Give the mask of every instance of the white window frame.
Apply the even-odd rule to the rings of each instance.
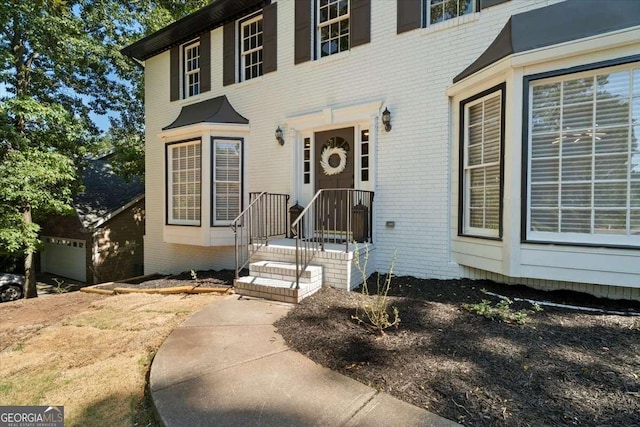
[[[424,16],[425,22],[424,27],[427,27],[440,24],[463,16],[473,14],[476,10],[476,0],[470,0],[471,10],[468,12],[460,14],[460,2],[464,1],[466,0],[457,0],[457,4],[458,14],[449,18],[444,18],[444,8],[446,3],[451,0],[423,0]],[[431,23],[431,16],[434,6],[443,8],[443,19],[437,22]]]
[[[241,81],[249,80],[263,75],[263,67],[264,59],[263,55],[264,37],[263,15],[261,13],[257,15],[240,22],[239,40],[240,56],[240,75]],[[248,38],[250,39],[261,34],[262,42],[258,46],[252,47],[245,51],[244,40]],[[261,28],[257,33],[253,33],[246,37],[245,36],[245,29],[251,25],[260,22],[261,22]],[[248,66],[254,66],[259,64],[259,69],[258,74],[248,76],[246,72]],[[251,55],[257,53],[260,57],[259,62],[249,64]]]
[[[502,88],[492,89],[493,90],[485,95],[464,104],[464,113],[463,166],[462,177],[463,181],[463,185],[462,189],[464,197],[463,210],[462,234],[476,237],[501,238],[502,202],[503,158],[502,150],[504,113],[503,108],[503,100],[504,94]],[[491,167],[498,167],[498,222],[496,228],[480,227],[471,227],[471,194],[470,187],[472,170],[483,169],[485,170]],[[494,98],[498,98],[498,102],[500,106],[498,113],[498,150],[497,161],[488,162],[484,162],[484,136],[485,138],[484,127],[486,122],[484,104]],[[469,143],[470,109],[480,104],[483,105],[483,110],[481,123],[482,129],[482,161],[480,164],[469,166]],[[483,210],[486,214],[487,203],[486,193],[483,202]],[[486,217],[483,213],[483,222],[486,226]],[[487,188],[485,175],[485,180],[483,188]]]
[[[183,98],[188,98],[200,94],[201,90],[200,60],[201,56],[200,51],[200,41],[198,40],[184,44],[182,49],[183,59]],[[191,52],[195,51],[197,49],[197,56],[189,56]],[[193,67],[192,61],[197,61],[197,67]]]
[[[316,46],[318,58],[326,57],[350,50],[351,46],[350,20],[351,0],[347,0],[347,12],[334,18],[331,18],[321,22],[321,9],[326,8],[330,8],[332,4],[339,5],[341,0],[327,0],[327,5],[321,5],[321,0],[316,0],[316,10],[317,22],[315,34],[316,36]],[[345,36],[345,34],[340,34],[335,38],[329,38],[328,42],[335,41],[338,47],[337,51],[323,55],[322,48],[323,41],[321,36],[322,28],[329,27],[333,24],[340,24],[344,20],[348,20],[348,27],[346,35],[348,37],[349,44],[346,50],[340,50],[340,39]]]
[[[212,140],[212,177],[211,181],[212,203],[212,210],[211,214],[212,218],[211,222],[213,226],[229,226],[234,218],[223,220],[217,219],[217,215],[218,207],[216,202],[217,198],[217,195],[216,191],[218,183],[238,183],[238,215],[242,210],[243,184],[243,140],[234,138],[214,137]],[[217,143],[232,144],[236,144],[239,150],[238,181],[222,180],[217,179],[217,170],[216,147]]]
[[[630,218],[632,210],[640,215],[640,206],[631,206],[631,181],[640,184],[640,180],[631,178],[632,148],[631,140],[635,126],[637,133],[640,129],[640,125],[633,126],[633,118],[634,104],[640,107],[640,89],[633,86],[634,78],[632,73],[629,83],[629,111],[626,124],[621,125],[599,126],[595,123],[597,131],[591,133],[591,138],[596,139],[599,132],[605,132],[609,128],[621,128],[628,125],[627,160],[628,165],[626,181],[619,181],[627,183],[626,216],[626,227],[625,234],[595,234],[595,213],[605,211],[609,208],[595,206],[595,184],[602,182],[612,182],[608,180],[599,180],[595,178],[596,168],[595,163],[599,157],[595,150],[595,143],[592,143],[591,160],[592,173],[590,181],[586,182],[591,185],[591,193],[590,206],[583,209],[590,214],[590,233],[568,232],[561,232],[562,215],[561,211],[562,189],[562,147],[558,151],[559,168],[558,173],[558,232],[532,230],[532,186],[533,134],[532,129],[533,111],[533,93],[534,87],[546,84],[561,83],[577,79],[590,78],[600,75],[626,71],[639,73],[636,81],[640,81],[640,62],[626,64],[615,66],[591,68],[587,71],[566,73],[547,78],[533,79],[529,81],[528,96],[525,101],[528,105],[528,121],[523,125],[528,126],[527,175],[527,182],[526,195],[527,200],[526,213],[526,241],[554,242],[569,244],[608,246],[631,246],[636,247],[640,246],[640,235],[632,233]],[[596,120],[597,102],[595,97],[598,90],[594,90],[594,105],[591,120],[592,128]],[[558,133],[562,133],[563,120],[562,116],[563,98],[561,91],[560,98],[560,129]],[[558,144],[563,144],[563,138],[558,137]],[[610,209],[615,210],[623,210],[618,206]],[[566,181],[565,184],[570,183],[574,181]]]
[[[200,226],[202,217],[202,208],[201,204],[202,196],[202,145],[200,139],[195,139],[178,143],[168,144],[166,149],[167,163],[166,169],[167,177],[166,199],[167,211],[167,218],[166,223],[169,225],[177,225]],[[197,179],[193,180],[188,179],[183,183],[174,181],[174,172],[173,163],[175,150],[190,146],[199,147],[199,155],[196,159],[195,167],[182,169],[177,172],[195,172]],[[194,219],[186,219],[174,218],[173,212],[174,210],[174,186],[182,184],[194,184],[195,192],[183,194],[187,197],[195,197],[193,208],[186,207],[182,208],[188,213],[190,208],[193,212]]]

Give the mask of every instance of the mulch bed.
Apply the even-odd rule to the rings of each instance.
[[[546,307],[536,313],[530,303],[520,302],[510,305],[515,310],[527,310],[528,316],[524,325],[493,321],[463,309],[463,303],[477,304],[483,299],[496,302],[501,300],[483,293],[482,289],[502,295],[621,311],[640,311],[639,302],[605,300],[574,292],[543,292],[524,287],[501,285],[486,281],[456,280],[422,280],[409,277],[394,277],[390,293],[390,303],[398,308],[401,322],[398,328],[387,329],[385,337],[378,336],[352,318],[358,305],[365,297],[358,292],[348,292],[327,288],[306,299],[275,325],[290,346],[320,364],[417,406],[468,426],[537,426],[546,425],[615,426],[640,426],[640,317],[591,313]]]

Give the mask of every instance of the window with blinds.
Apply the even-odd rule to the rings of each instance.
[[[196,140],[167,146],[167,163],[169,170],[167,171],[168,191],[167,198],[168,204],[167,223],[177,225],[200,225],[201,213],[201,145],[200,140]]]
[[[464,209],[462,230],[463,234],[491,237],[499,237],[500,227],[501,172],[502,110],[502,91],[498,90],[480,98],[467,102],[464,106],[464,170],[463,179]]]
[[[528,177],[528,238],[591,243],[640,244],[640,147],[638,143],[640,128],[640,65],[635,64],[536,81],[530,83]]]
[[[242,165],[241,140],[213,139],[213,163],[213,226],[227,225],[240,214],[241,204],[241,190],[242,186],[241,177]]]

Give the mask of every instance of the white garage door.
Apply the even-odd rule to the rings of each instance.
[[[79,240],[51,237],[43,237],[44,248],[41,254],[41,271],[54,274],[84,282],[86,282],[86,249],[84,240]]]

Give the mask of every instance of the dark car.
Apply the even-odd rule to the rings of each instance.
[[[12,301],[20,299],[23,296],[24,290],[25,277],[22,275],[3,273],[0,276],[0,302]]]

